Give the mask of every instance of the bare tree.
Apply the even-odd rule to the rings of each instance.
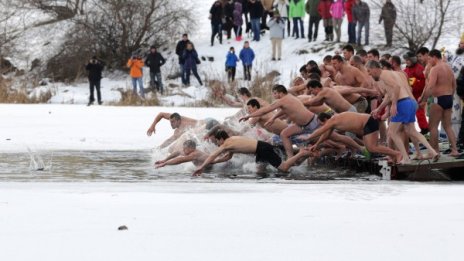
[[[455,24],[454,22],[457,16],[458,10],[462,10],[462,5],[461,0],[432,0],[428,1],[418,0],[403,0],[395,2],[397,13],[397,18],[395,26],[395,42],[404,46],[413,51],[426,44],[430,44],[432,48],[435,48],[440,38],[451,31]],[[379,0],[374,4],[379,8],[382,6],[383,2]]]

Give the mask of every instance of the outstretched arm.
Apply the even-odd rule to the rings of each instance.
[[[182,156],[176,157],[165,162],[156,166],[156,168],[160,168],[165,166],[166,165],[177,165],[182,163],[189,162],[195,160],[196,157],[195,157],[194,153],[191,154],[186,156]]]
[[[253,117],[259,117],[272,111],[278,108],[280,108],[281,104],[280,101],[275,101],[275,102],[268,106],[263,107],[259,109],[253,113],[243,117],[238,120],[240,121],[245,121]]]
[[[193,176],[198,176],[202,174],[204,168],[210,164],[221,154],[222,154],[225,149],[224,143],[221,147],[220,147],[207,158],[200,167],[198,167],[192,175]]]
[[[153,122],[147,131],[147,135],[150,136],[156,132],[155,128],[157,124],[161,119],[165,119],[169,120],[169,118],[171,115],[171,113],[161,112],[155,118]]]
[[[164,160],[156,161],[155,164],[156,165],[162,164],[170,160],[171,159],[172,159],[179,156],[180,154],[180,152],[176,151],[178,152],[174,152],[172,153],[166,158]]]

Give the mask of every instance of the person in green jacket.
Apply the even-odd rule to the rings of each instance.
[[[305,7],[306,13],[308,13],[310,17],[309,19],[308,40],[309,42],[318,40],[317,39],[319,23],[321,19],[321,17],[318,11],[318,7],[320,0],[308,0],[306,3]],[[313,25],[314,27],[314,35],[313,32]]]
[[[304,34],[304,30],[303,19],[305,15],[305,5],[304,0],[290,0],[289,11],[289,16],[293,21],[293,31],[292,36],[297,36],[294,38],[298,39],[300,35],[299,32],[299,28],[301,33],[301,38],[305,38]]]

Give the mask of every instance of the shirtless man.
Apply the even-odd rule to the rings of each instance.
[[[270,124],[266,125],[267,122],[273,117],[275,113],[271,112],[261,116],[252,118],[250,119],[249,123],[253,126],[258,124],[261,127],[274,134],[279,135],[284,129],[288,127],[287,123],[280,119],[276,119]],[[250,99],[247,103],[247,110],[249,114],[251,114],[255,112],[261,108],[260,103],[255,99]]]
[[[304,103],[305,106],[316,106],[321,105],[325,103],[337,113],[345,112],[346,111],[357,112],[356,108],[351,104],[336,90],[332,88],[326,88],[328,87],[323,88],[320,82],[315,80],[308,81],[307,87],[314,96],[314,97],[307,100]]]
[[[332,64],[334,68],[337,72],[337,74],[335,78],[335,82],[339,85],[351,86],[356,87],[369,87],[368,83],[369,83],[367,76],[363,74],[360,70],[346,63],[341,56],[335,55],[332,59]]]
[[[418,133],[414,126],[417,104],[412,94],[407,78],[401,73],[390,71],[382,70],[379,62],[375,61],[369,61],[366,65],[367,70],[374,80],[384,82],[380,86],[385,95],[384,99],[381,105],[371,113],[375,118],[379,119],[379,112],[389,104],[391,104],[390,111],[391,120],[388,131],[390,137],[399,151],[401,152],[402,156],[401,164],[411,163],[402,139],[399,132],[402,125],[408,137],[416,143],[422,143],[429,151],[427,158],[431,159],[438,160],[438,154],[430,145],[422,134]]]
[[[277,169],[283,171],[287,171],[291,165],[285,163],[274,150],[273,146],[271,144],[246,137],[240,136],[230,136],[224,131],[218,131],[215,136],[218,143],[219,148],[208,157],[195,171],[192,175],[197,176],[201,175],[205,167],[209,165],[228,161],[232,158],[234,153],[251,154],[256,154],[256,162],[262,162],[270,164]],[[218,159],[217,159],[221,154],[225,154]]]
[[[419,63],[424,67],[424,74],[426,79],[428,78],[431,68],[431,66],[429,62],[430,58],[429,53],[429,49],[426,47],[420,47],[416,53]]]
[[[354,88],[350,86],[341,86],[337,85],[332,88],[334,89],[340,93],[343,97],[345,99],[351,104],[355,107],[358,113],[365,113],[368,107],[368,102],[366,98],[363,96],[377,96],[378,92],[375,90],[359,87]]]
[[[248,100],[253,99],[257,99],[263,107],[269,105],[269,103],[261,98],[257,97],[253,97],[248,89],[244,87],[243,87],[238,90],[239,101],[234,101],[224,96],[222,98],[229,106],[238,107],[245,107]]]
[[[354,50],[353,46],[348,44],[349,45],[345,45],[342,50],[343,56],[346,61],[350,61],[352,57],[353,55],[354,57]]]
[[[197,167],[201,165],[206,159],[209,155],[201,151],[196,149],[196,145],[195,141],[191,140],[186,140],[183,144],[183,153],[179,152],[175,152],[169,155],[166,159],[155,162],[155,168],[161,168],[167,165],[176,165],[181,164],[187,162],[191,162]]]
[[[422,95],[419,99],[419,102],[426,102],[429,96],[434,96],[434,102],[430,108],[429,128],[430,130],[430,141],[433,147],[437,152],[439,151],[438,136],[438,126],[440,121],[448,137],[451,151],[450,155],[455,157],[459,156],[456,145],[456,136],[452,128],[451,118],[453,103],[453,98],[456,88],[456,83],[453,72],[449,66],[444,62],[442,60],[441,52],[438,50],[433,50],[429,52],[430,58],[430,63],[432,67]]]
[[[170,121],[171,126],[174,131],[173,135],[161,144],[159,148],[164,148],[168,146],[182,135],[187,129],[192,128],[200,124],[204,123],[204,121],[194,119],[183,116],[181,116],[177,113],[172,113],[160,112],[155,118],[153,122],[147,131],[147,135],[150,136],[156,132],[155,128],[158,123],[161,119],[165,119]]]
[[[277,109],[280,109],[279,113],[275,114],[265,125],[269,125],[273,123],[273,121],[281,116],[286,115],[292,123],[280,133],[281,139],[287,155],[289,158],[294,155],[291,142],[290,137],[297,134],[305,133],[309,133],[313,131],[318,127],[318,123],[314,113],[306,109],[302,102],[296,97],[290,94],[288,94],[286,88],[282,85],[275,85],[272,90],[273,96],[276,100],[269,106],[261,108],[253,113],[241,118],[239,121],[245,121],[253,117],[258,117],[268,113]]]
[[[400,153],[384,146],[378,145],[379,135],[379,122],[368,114],[363,114],[351,112],[345,112],[332,116],[329,114],[320,114],[318,117],[322,126],[307,138],[310,139],[314,139],[320,136],[317,142],[306,151],[301,153],[301,156],[307,155],[310,151],[315,151],[321,143],[328,139],[334,130],[351,132],[363,137],[363,141],[368,151],[372,153],[380,153],[388,156],[395,162],[399,162],[402,157]]]

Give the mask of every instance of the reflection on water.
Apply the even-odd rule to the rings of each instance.
[[[209,180],[220,181],[231,181],[236,182],[248,180],[252,181],[257,179],[255,172],[256,166],[251,156],[237,155],[231,162],[217,165],[210,173],[205,173],[202,178],[193,178],[189,175],[196,169],[191,163],[175,166],[170,166],[160,169],[153,169],[153,158],[158,160],[165,156],[159,152],[145,151],[52,151],[54,152],[26,153],[0,153],[0,181],[65,181],[69,182],[80,181],[141,182],[158,180],[195,182],[205,182]],[[377,180],[380,178],[364,173],[356,173],[338,168],[323,167],[310,169],[304,165],[292,169],[292,180]],[[260,180],[266,182],[284,182],[284,178],[275,177],[279,174],[269,167],[267,172],[272,178]]]

